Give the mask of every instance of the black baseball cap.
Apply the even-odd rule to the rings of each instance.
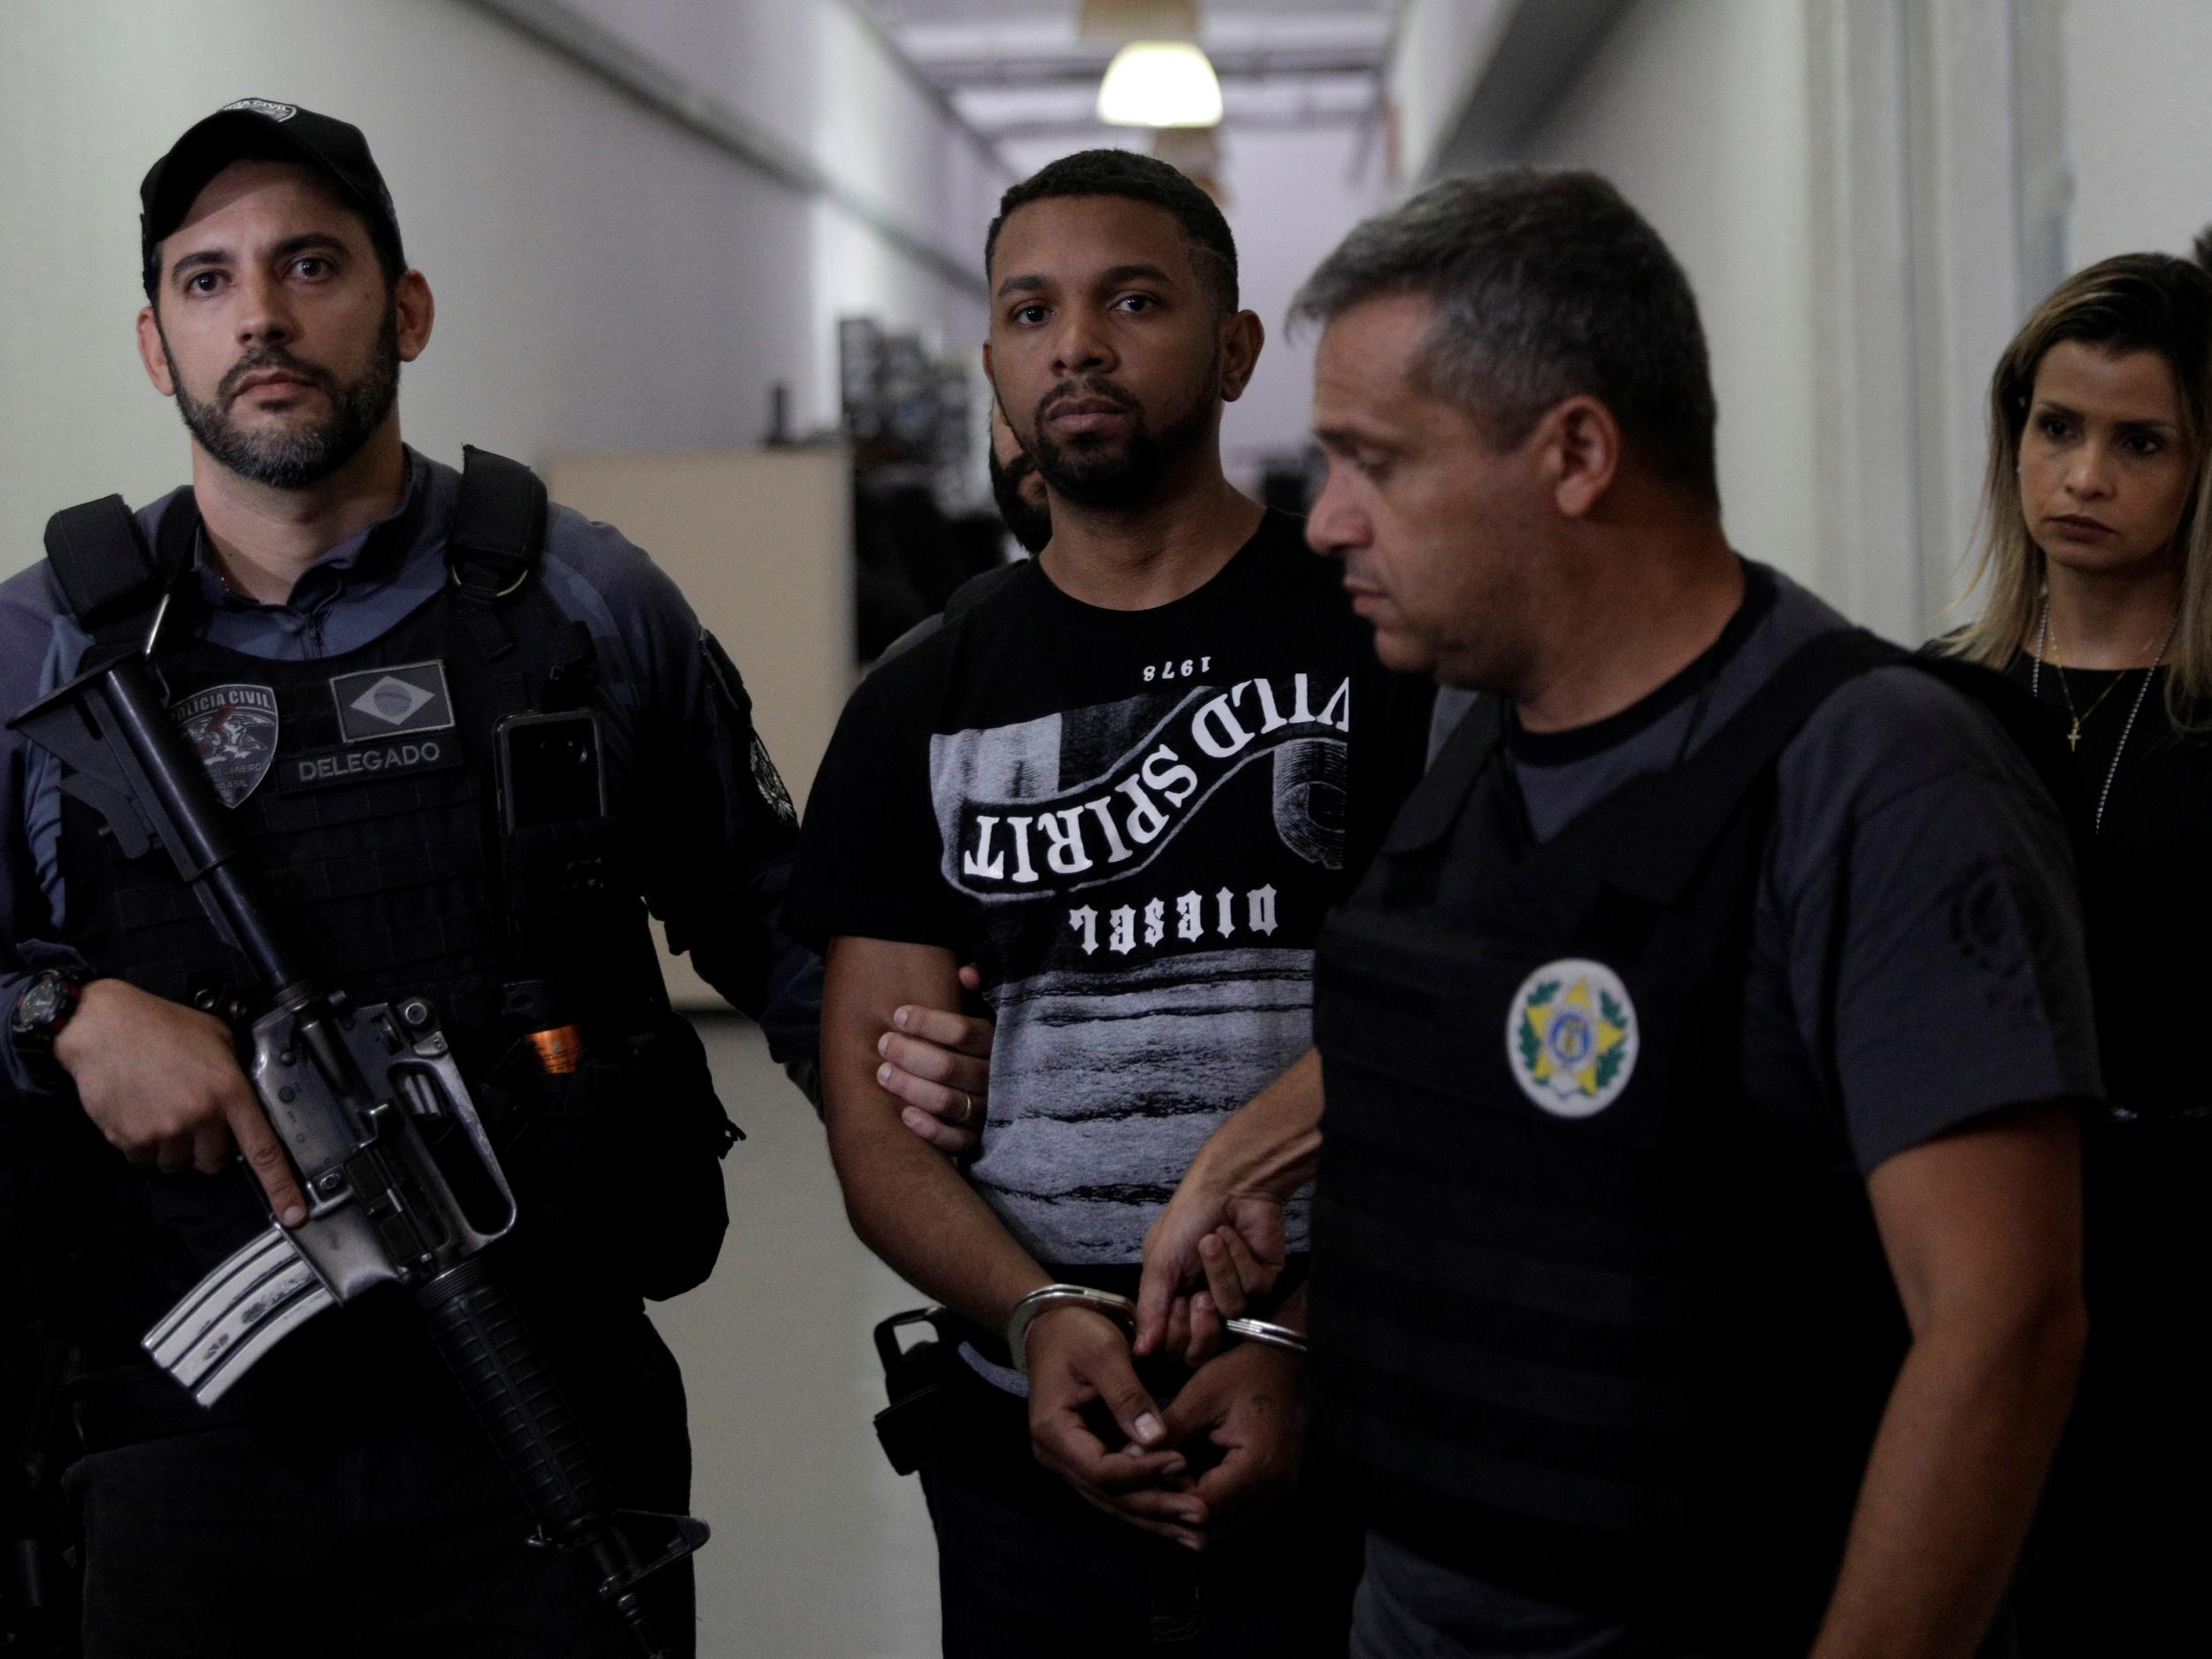
[[[150,169],[142,183],[142,255],[146,288],[150,297],[159,276],[157,246],[175,229],[206,183],[230,163],[243,158],[296,160],[319,171],[363,217],[380,256],[395,274],[406,266],[391,196],[358,127],[293,104],[260,98],[242,98],[227,104],[189,127]]]

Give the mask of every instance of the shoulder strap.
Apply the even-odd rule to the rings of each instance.
[[[464,598],[477,605],[488,605],[515,591],[529,577],[542,549],[547,519],[547,491],[534,472],[522,464],[472,446],[465,446],[462,485],[446,551],[449,570]]]
[[[1863,628],[1850,627],[1823,634],[1800,646],[1751,696],[1750,701],[1678,768],[1633,778],[1547,846],[1555,851],[1590,836],[1609,844],[1601,864],[1609,886],[1654,902],[1671,902],[1695,875],[1711,846],[1812,712],[1842,685],[1873,668],[1914,661],[1909,653]]]
[[[979,572],[964,580],[948,598],[941,611],[927,617],[904,631],[882,649],[874,664],[878,667],[905,653],[978,605],[999,588],[1019,565],[1018,560]]]
[[[50,518],[43,534],[47,557],[72,613],[81,626],[96,635],[111,624],[147,612],[166,589],[190,553],[190,530],[197,525],[189,489],[180,492],[164,515],[158,549],[150,549],[127,504],[119,494],[65,509]],[[173,523],[181,526],[182,534],[170,534]]]
[[[1504,733],[1504,703],[1496,694],[1479,694],[1466,708],[1400,808],[1381,844],[1381,851],[1392,854],[1409,853],[1440,843],[1449,834],[1464,809],[1477,779],[1494,756]]]
[[[1912,653],[1858,627],[1821,635],[1802,646],[1679,772],[1653,774],[1625,784],[1607,804],[1626,813],[1625,824],[1668,825],[1668,833],[1625,835],[1609,872],[1614,886],[1658,902],[1671,897],[1691,876],[1705,848],[1815,710],[1846,682],[1874,668],[1903,664],[1928,673],[1987,710],[2029,762],[2061,814],[2080,868],[2093,841],[2086,791],[2061,742],[2055,726],[2023,691],[1990,669],[1937,656]]]
[[[987,570],[967,579],[947,598],[941,615],[946,622],[956,620],[992,595],[1019,567],[1022,561],[1013,561]]]
[[[198,516],[189,489],[180,492],[165,512],[156,549],[149,549],[126,502],[118,495],[65,509],[50,518],[44,537],[47,556],[73,615],[88,631],[151,608],[189,558]],[[465,446],[463,480],[448,546],[448,562],[465,595],[486,603],[513,591],[529,576],[543,547],[548,499],[543,484],[527,466],[488,451]]]

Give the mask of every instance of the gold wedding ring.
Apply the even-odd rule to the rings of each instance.
[[[972,1094],[961,1090],[962,1109],[960,1115],[954,1121],[954,1127],[966,1128],[975,1115],[976,1102]]]

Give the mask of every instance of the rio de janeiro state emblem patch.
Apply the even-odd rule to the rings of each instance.
[[[1561,959],[1540,967],[1525,980],[1509,1006],[1505,1034],[1509,1064],[1522,1092],[1542,1110],[1563,1118],[1584,1118],[1598,1114],[1619,1097],[1632,1076],[1640,1047],[1640,1023],[1630,995],[1618,976],[1602,964],[1585,959]]]

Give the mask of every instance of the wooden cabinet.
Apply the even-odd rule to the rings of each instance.
[[[669,572],[737,665],[753,700],[755,724],[801,810],[846,697],[855,683],[850,467],[841,449],[794,449],[556,457],[541,467],[553,500],[617,526]],[[666,963],[672,995],[681,1007],[701,1009],[723,1005],[683,959]]]

